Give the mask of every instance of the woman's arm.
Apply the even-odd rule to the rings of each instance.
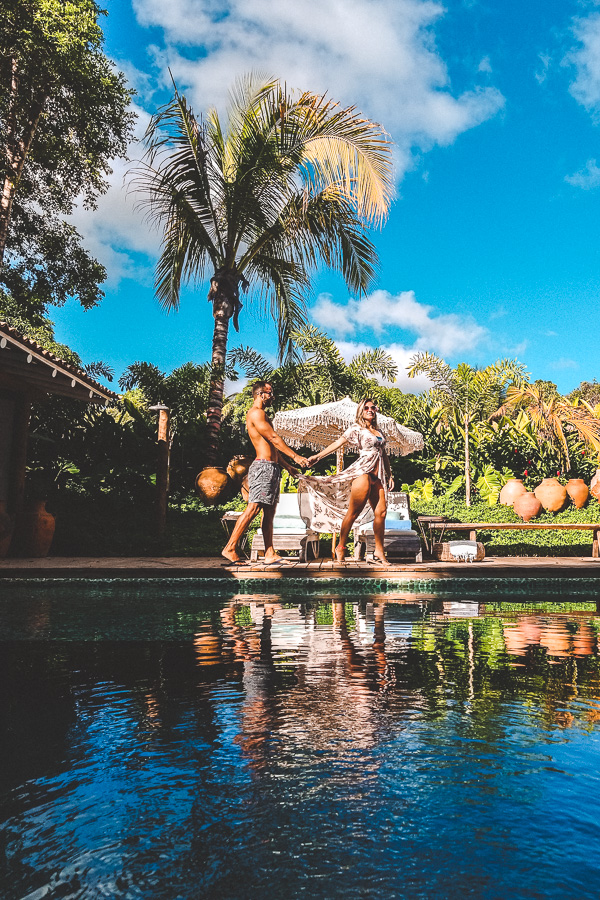
[[[311,466],[322,459],[339,449],[347,443],[347,438],[343,435],[319,453],[308,458],[308,465]]]

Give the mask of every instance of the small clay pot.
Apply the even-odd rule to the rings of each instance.
[[[224,502],[231,497],[235,489],[233,481],[229,476],[225,469],[217,467],[207,467],[198,474],[196,481],[196,489],[198,494],[203,502],[208,505],[216,505]]]
[[[19,532],[21,537],[20,544],[20,555],[24,557],[44,557],[48,555],[54,535],[56,523],[55,517],[45,509],[45,500],[36,500],[27,506],[20,522]]]
[[[227,467],[227,474],[236,482],[241,483],[247,474],[252,461],[251,457],[241,455],[232,458]]]
[[[589,490],[585,482],[580,478],[576,479],[570,479],[566,486],[567,493],[571,499],[574,505],[577,509],[581,509],[587,502],[589,495]]]
[[[515,499],[528,491],[521,480],[522,479],[510,478],[502,488],[500,492],[499,499],[500,504],[509,506],[513,505]]]
[[[524,522],[528,522],[539,515],[542,510],[542,505],[539,499],[531,492],[527,491],[514,499],[513,508],[516,513]]]
[[[552,512],[557,512],[561,510],[566,502],[567,494],[566,488],[558,482],[557,478],[545,478],[535,490],[534,494],[540,501],[545,510]]]

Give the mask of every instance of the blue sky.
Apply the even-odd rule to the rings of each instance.
[[[444,5],[424,0],[227,0],[107,0],[106,49],[134,86],[141,134],[149,115],[169,97],[167,66],[198,113],[212,105],[224,109],[228,89],[236,75],[252,70],[273,74],[302,89],[326,91],[345,104],[354,104],[385,126],[395,142],[397,197],[385,228],[374,236],[382,260],[378,284],[369,298],[350,298],[342,280],[325,272],[316,278],[309,302],[312,322],[326,329],[347,356],[366,346],[386,346],[402,368],[398,386],[411,390],[424,385],[406,380],[405,366],[416,350],[431,350],[453,365],[462,360],[481,366],[506,356],[519,358],[536,378],[551,379],[565,392],[600,375],[595,349],[600,340],[597,311],[600,285],[600,3],[569,0],[450,0]],[[100,359],[114,367],[117,377],[133,360],[149,360],[167,371],[190,360],[201,363],[210,357],[212,317],[205,283],[184,290],[179,313],[163,314],[153,296],[153,268],[159,240],[142,222],[124,188],[125,164],[117,164],[108,190],[94,213],[81,210],[73,217],[90,247],[107,268],[106,298],[98,309],[86,312],[73,303],[53,312],[57,336],[77,350],[85,361]],[[276,342],[269,320],[261,320],[249,297],[242,314],[240,335],[230,332],[230,347],[244,342],[273,357]]]

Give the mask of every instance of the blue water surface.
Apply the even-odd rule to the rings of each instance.
[[[0,896],[9,900],[125,898],[354,898],[597,898],[600,892],[600,703],[599,614],[594,596],[512,598],[505,593],[421,595],[401,591],[353,596],[350,587],[315,598],[306,590],[253,594],[183,582],[65,582],[0,584]]]

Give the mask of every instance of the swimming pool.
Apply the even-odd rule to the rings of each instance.
[[[249,586],[188,581],[55,581],[0,583],[0,895],[4,898],[158,898],[424,897],[532,898],[597,897],[600,874],[600,816],[598,808],[600,741],[600,614],[593,585],[579,580],[506,585],[482,580],[433,585],[292,584],[278,593],[269,582]]]

